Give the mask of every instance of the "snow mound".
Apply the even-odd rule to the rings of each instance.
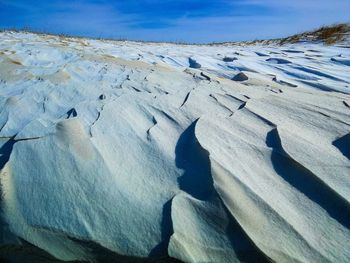
[[[196,262],[346,262],[350,259],[350,87],[350,49],[339,46],[326,46],[315,43],[303,43],[284,45],[249,45],[185,46],[171,44],[103,41],[9,32],[1,32],[0,37],[0,163],[1,199],[1,241],[0,256],[29,262],[34,255],[48,255],[66,261],[108,262],[112,259],[121,262],[151,262],[158,260]]]

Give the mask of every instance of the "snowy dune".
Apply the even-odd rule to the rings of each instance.
[[[59,260],[76,260],[102,262],[103,257],[118,258],[119,262],[136,262],[151,258],[194,262],[350,262],[350,49],[347,45],[327,46],[317,43],[303,43],[284,45],[246,45],[186,46],[182,45],[73,39],[26,33],[2,32],[0,36],[0,143],[2,246],[27,246],[25,241],[41,249]]]

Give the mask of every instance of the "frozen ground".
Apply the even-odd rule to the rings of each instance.
[[[135,262],[153,258],[165,260],[177,259],[186,262],[350,262],[350,48],[346,45],[330,46],[314,43],[302,43],[286,45],[239,45],[195,46],[75,39],[26,33],[2,32],[0,36],[0,127],[1,213],[2,220],[0,258],[6,246],[8,258],[16,258],[9,248],[32,244],[60,260],[102,261],[102,257],[118,258],[119,262]]]

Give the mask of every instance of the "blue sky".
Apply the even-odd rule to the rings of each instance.
[[[324,25],[340,22],[350,22],[350,0],[211,0],[179,0],[175,1],[167,0],[86,0],[0,0],[0,28],[20,28],[27,27],[37,30],[48,31],[54,33],[65,33],[75,35],[97,37],[126,38],[136,40],[174,41],[195,42],[199,43],[212,42],[261,39],[285,36],[311,29]]]

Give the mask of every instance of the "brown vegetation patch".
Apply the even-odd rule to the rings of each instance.
[[[288,43],[296,43],[302,41],[320,41],[328,45],[336,44],[344,40],[348,37],[350,37],[350,25],[346,24],[336,24],[338,25],[329,26],[325,26],[318,29],[314,31],[297,34],[280,40],[280,44],[282,45]]]
[[[323,41],[327,44],[333,44],[343,40],[347,33],[349,33],[350,29],[350,26],[346,24],[341,24],[337,25],[329,27],[323,27],[318,30],[315,32],[317,36],[318,40],[322,40]]]
[[[11,63],[18,65],[24,65],[20,62],[15,60],[11,60]]]

